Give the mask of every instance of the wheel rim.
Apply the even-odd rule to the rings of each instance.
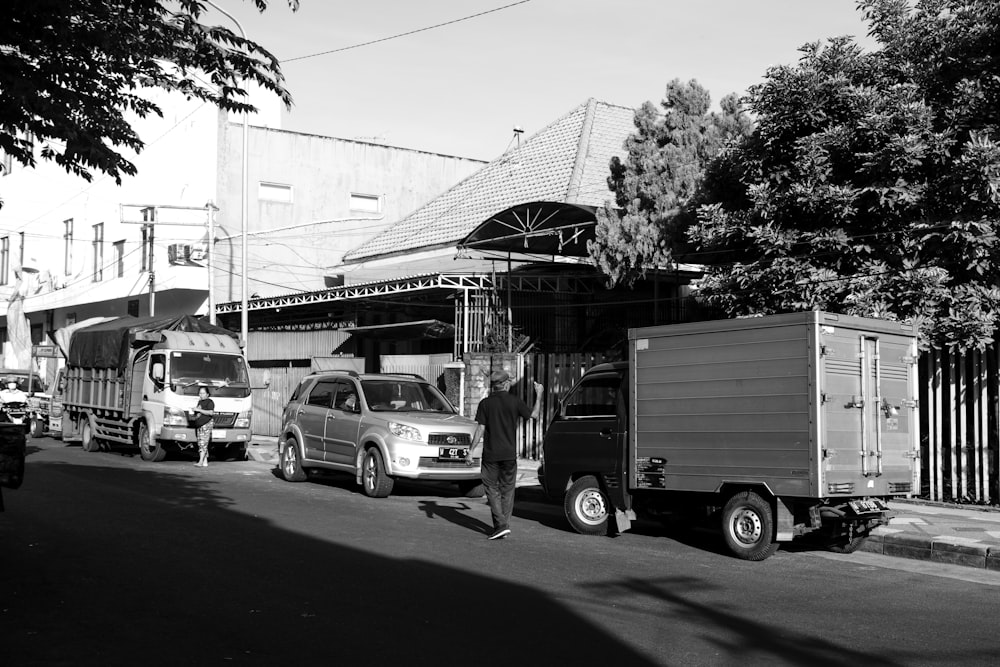
[[[579,494],[576,503],[577,514],[581,521],[589,525],[597,525],[603,522],[607,517],[608,512],[606,502],[602,493],[596,489],[587,489]]]
[[[297,451],[293,444],[288,444],[286,447],[285,468],[284,468],[286,475],[291,476],[295,474],[297,469]]]
[[[744,507],[734,513],[730,525],[730,531],[734,539],[741,544],[748,545],[753,545],[759,543],[763,535],[763,526],[760,515],[751,508]]]
[[[151,456],[153,453],[153,448],[150,441],[148,428],[141,426],[139,434],[139,444],[140,448],[147,456]]]
[[[84,449],[88,451],[91,449],[92,439],[91,429],[89,423],[90,422],[85,422],[83,426],[81,436]]]
[[[378,469],[377,463],[373,454],[370,453],[366,455],[364,463],[364,481],[366,488],[371,489],[375,488]]]

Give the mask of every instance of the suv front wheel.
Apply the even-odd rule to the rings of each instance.
[[[389,496],[395,482],[386,472],[380,451],[374,446],[365,451],[362,466],[362,483],[365,495],[375,498],[383,498]]]
[[[292,437],[287,440],[281,454],[280,461],[280,469],[283,477],[286,481],[293,482],[300,482],[305,480],[307,476],[305,471],[301,464],[298,447],[296,439]]]

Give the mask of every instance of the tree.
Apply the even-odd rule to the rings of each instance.
[[[659,109],[651,102],[645,103],[635,114],[636,132],[626,141],[627,159],[623,161],[616,157],[611,160],[609,186],[616,195],[615,205],[608,204],[597,212],[596,239],[588,244],[590,256],[612,284],[630,283],[650,269],[669,266],[678,251],[685,227],[694,220],[693,202],[705,167],[730,137],[746,134],[751,122],[740,110],[735,96],[728,96],[721,101],[721,113],[709,112],[711,100],[708,92],[695,81],[684,83],[675,79],[669,83]]]
[[[200,23],[207,6],[205,0],[5,0],[0,29],[0,149],[25,166],[35,166],[34,142],[39,142],[41,159],[52,160],[70,172],[91,181],[94,170],[113,176],[120,185],[123,175],[134,175],[137,169],[121,152],[121,146],[139,153],[144,144],[129,125],[128,116],[162,115],[161,109],[143,93],[151,89],[173,90],[235,112],[254,111],[242,82],[252,81],[277,94],[288,105],[292,104],[278,62],[266,49],[233,33],[230,29]],[[261,13],[267,8],[268,0],[251,0]],[[288,0],[293,12],[298,8],[298,0]]]
[[[714,173],[736,177],[736,192],[705,180],[703,192],[712,192],[687,234],[710,268],[698,288],[705,301],[735,316],[817,309],[916,322],[926,343],[979,349],[991,341],[1000,319],[1000,148],[996,144],[1000,114],[1000,5],[992,0],[924,0],[911,7],[905,0],[867,0],[858,4],[881,48],[865,53],[851,39],[839,38],[805,46],[798,65],[771,68],[761,84],[750,89],[746,102],[756,121],[755,132],[723,156]]]

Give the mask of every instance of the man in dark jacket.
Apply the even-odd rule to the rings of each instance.
[[[484,427],[481,466],[481,475],[493,519],[493,531],[487,538],[493,540],[505,538],[510,532],[509,522],[512,514],[517,472],[516,429],[518,419],[538,419],[544,386],[537,382],[533,382],[535,396],[534,407],[530,410],[523,401],[509,392],[511,378],[506,371],[494,371],[490,377],[491,393],[479,403],[476,414],[476,421]],[[473,455],[470,448],[469,459]]]

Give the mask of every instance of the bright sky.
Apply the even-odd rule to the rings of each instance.
[[[838,35],[852,35],[868,46],[867,31],[853,0],[527,0],[302,0],[299,11],[292,14],[285,0],[271,0],[268,11],[258,16],[249,0],[215,0],[240,20],[249,38],[265,46],[281,61],[296,106],[283,119],[283,129],[350,139],[374,140],[390,145],[487,160],[500,156],[511,143],[514,126],[522,127],[527,138],[589,98],[635,108],[647,100],[659,102],[669,79],[697,80],[710,91],[714,102],[729,92],[741,93],[761,78],[769,66],[796,63],[800,45]],[[314,57],[300,58],[376,40],[386,41]],[[491,13],[427,30],[423,29],[484,12]],[[216,13],[218,24],[233,23]],[[393,35],[421,31],[389,40]]]

